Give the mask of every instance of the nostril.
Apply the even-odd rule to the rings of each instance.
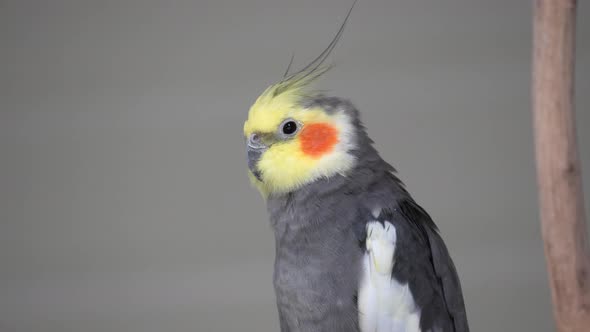
[[[259,145],[261,140],[260,135],[256,133],[254,133],[250,135],[250,137],[249,142],[253,145]]]

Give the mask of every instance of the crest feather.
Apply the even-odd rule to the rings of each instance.
[[[285,93],[297,95],[305,95],[302,91],[314,81],[320,77],[332,68],[332,65],[326,65],[325,62],[334,49],[341,37],[348,20],[357,0],[355,0],[348,12],[337,33],[330,43],[322,53],[308,64],[297,72],[289,74],[289,71],[293,62],[294,56],[292,56],[282,80],[268,88],[263,94],[272,98]]]

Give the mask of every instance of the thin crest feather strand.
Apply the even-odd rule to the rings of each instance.
[[[293,54],[283,77],[283,79],[272,87],[272,96],[274,97],[287,91],[300,90],[324,74],[332,68],[332,65],[323,65],[332,52],[340,39],[353,9],[357,1],[355,0],[352,5],[347,14],[336,35],[325,49],[313,60],[300,70],[289,75],[289,71],[293,62],[294,56]]]

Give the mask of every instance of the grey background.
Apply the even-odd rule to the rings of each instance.
[[[265,87],[280,77],[293,51],[299,66],[319,54],[335,33],[352,1],[320,0],[96,1],[0,1],[0,331],[278,331],[271,281],[274,244],[262,200],[248,184],[241,127],[252,102]],[[529,99],[531,12],[530,1],[412,1],[360,0],[333,58],[337,66],[318,86],[351,99],[363,112],[364,120],[382,155],[397,167],[414,196],[436,220],[454,258],[463,284],[472,331],[554,331],[538,223]],[[580,0],[577,75],[578,126],[588,194],[590,172],[590,115],[586,112],[590,99],[590,6]]]

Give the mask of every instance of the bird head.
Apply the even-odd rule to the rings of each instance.
[[[354,2],[337,33],[328,46],[319,56],[299,71],[289,74],[292,58],[282,80],[266,89],[257,99],[250,109],[247,120],[244,125],[244,134],[246,142],[250,180],[265,196],[293,191],[309,183],[338,174],[344,174],[351,169],[355,161],[355,157],[352,151],[355,147],[356,133],[360,123],[355,108],[349,104],[338,99],[333,99],[331,104],[328,99],[318,99],[319,95],[310,89],[310,84],[329,70],[330,66],[323,64],[336,45],[341,36],[354,5]]]
[[[336,174],[344,174],[354,165],[355,157],[352,152],[355,146],[355,118],[351,111],[353,107],[338,107],[346,104],[337,99],[324,99],[312,94],[306,94],[304,90],[308,82],[284,81],[268,88],[251,107],[248,118],[244,126],[250,178],[263,195],[278,194],[292,191],[321,178],[328,178]],[[329,105],[330,100],[339,101],[339,104]],[[308,81],[311,77],[301,79]]]

